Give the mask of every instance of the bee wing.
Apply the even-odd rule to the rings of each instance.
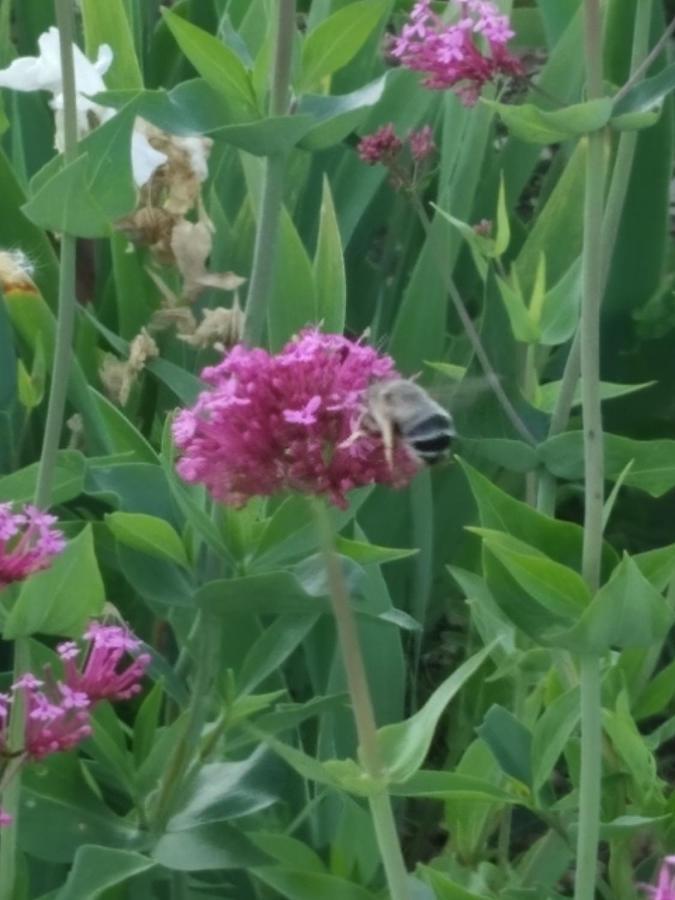
[[[468,376],[464,367],[442,364],[443,368],[439,370],[444,377],[436,377],[428,391],[430,396],[442,406],[452,413],[470,406],[491,391],[489,380],[484,376]]]

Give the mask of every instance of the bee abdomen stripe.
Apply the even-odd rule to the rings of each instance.
[[[440,432],[452,434],[449,417],[438,413],[425,418],[425,419],[406,432],[407,439],[412,439],[419,437],[429,436]]]
[[[410,442],[418,454],[426,458],[427,455],[434,456],[441,454],[447,451],[451,443],[450,435],[444,434],[425,439],[417,439]]]

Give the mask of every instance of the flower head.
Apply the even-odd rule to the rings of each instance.
[[[54,557],[65,548],[66,542],[61,531],[53,527],[57,520],[54,516],[45,513],[30,505],[26,505],[21,511],[14,511],[12,503],[0,503],[0,589],[13,582],[22,580],[37,571],[47,568]]]
[[[458,9],[459,17],[452,23],[447,23],[431,10],[431,0],[417,0],[408,21],[391,45],[391,55],[408,68],[424,74],[423,84],[430,89],[453,89],[465,105],[474,105],[478,98],[482,87],[499,75],[515,75],[521,73],[521,64],[505,47],[514,35],[507,16],[503,15],[490,0],[449,0]]]
[[[9,826],[12,821],[12,816],[0,807],[0,828]]]
[[[308,328],[275,355],[238,345],[219,364],[202,371],[202,379],[209,385],[192,408],[180,411],[173,424],[173,437],[182,455],[176,469],[187,482],[205,484],[212,496],[226,504],[240,506],[252,495],[269,495],[285,489],[327,496],[340,507],[346,505],[346,493],[351,489],[376,482],[399,486],[406,484],[420,465],[402,443],[396,445],[391,468],[386,461],[381,435],[361,432],[353,439],[364,408],[365,394],[371,382],[399,377],[392,360],[360,342]]]
[[[37,760],[56,752],[70,750],[92,733],[89,715],[90,702],[86,694],[73,692],[66,684],[56,683],[51,678],[46,684],[31,673],[25,673],[13,687],[12,696],[3,695],[3,701],[0,705],[0,748],[7,749],[7,725],[10,705],[16,693],[21,691],[26,709],[26,720],[23,750],[30,759]]]
[[[656,886],[644,885],[639,885],[640,889],[646,893],[653,900],[675,900],[675,855],[665,857],[662,863],[657,880]]]
[[[141,690],[140,682],[150,662],[149,654],[135,654],[142,643],[129,631],[123,627],[106,625],[92,621],[84,635],[88,645],[84,652],[82,665],[78,668],[76,660],[80,654],[78,645],[72,641],[61,643],[57,649],[64,666],[65,675],[63,689],[71,692],[71,696],[82,695],[92,704],[105,699],[113,701],[128,699]],[[128,655],[132,657],[130,661],[125,660]]]
[[[74,641],[63,642],[57,649],[63,664],[63,677],[57,680],[50,666],[45,666],[41,678],[30,672],[24,672],[17,680],[9,693],[0,693],[0,751],[8,750],[8,725],[11,706],[17,694],[22,696],[26,712],[26,720],[23,751],[29,759],[37,760],[53,753],[70,750],[91,734],[90,713],[97,703],[105,699],[112,701],[127,699],[140,691],[140,682],[150,661],[149,654],[138,654],[129,662],[122,659],[128,654],[134,655],[141,643],[128,629],[91,622],[84,636],[89,646],[82,652],[83,664],[79,669],[75,661],[81,653],[78,643]]]
[[[369,165],[374,165],[380,163],[387,165],[395,160],[403,146],[401,140],[396,136],[393,124],[389,123],[371,134],[363,137],[360,141],[358,147],[358,154],[362,161]]]
[[[408,140],[411,155],[414,161],[419,163],[425,161],[435,153],[437,149],[433,137],[433,132],[430,126],[427,125],[418,130],[409,133]]]
[[[62,151],[64,144],[63,101],[63,81],[61,67],[58,28],[52,27],[38,38],[39,55],[35,57],[20,57],[0,72],[0,87],[26,92],[45,90],[52,94],[51,106],[55,113],[56,128],[55,143],[58,150]],[[115,115],[115,111],[100,105],[89,98],[107,89],[103,77],[111,66],[114,54],[108,44],[99,45],[96,61],[92,62],[85,56],[77,45],[73,44],[73,54],[75,74],[78,134],[81,138],[90,131],[92,121],[100,123],[106,122]],[[131,158],[135,183],[140,186],[147,182],[159,166],[166,162],[167,156],[153,147],[141,129],[136,127],[132,135]]]

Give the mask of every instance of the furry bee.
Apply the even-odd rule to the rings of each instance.
[[[366,408],[363,414],[356,434],[351,436],[350,441],[365,431],[379,432],[382,438],[387,461],[392,467],[394,440],[397,435],[419,459],[428,464],[436,463],[449,455],[452,441],[456,434],[452,417],[442,406],[432,399],[424,389],[411,380],[405,379],[373,382],[366,394]]]

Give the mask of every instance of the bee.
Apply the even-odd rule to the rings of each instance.
[[[351,443],[365,432],[377,432],[381,435],[388,464],[393,467],[394,438],[402,440],[419,459],[428,464],[435,464],[449,455],[452,442],[456,434],[452,416],[421,387],[408,378],[373,382],[367,390],[365,399],[366,407],[354,434],[347,440]]]

